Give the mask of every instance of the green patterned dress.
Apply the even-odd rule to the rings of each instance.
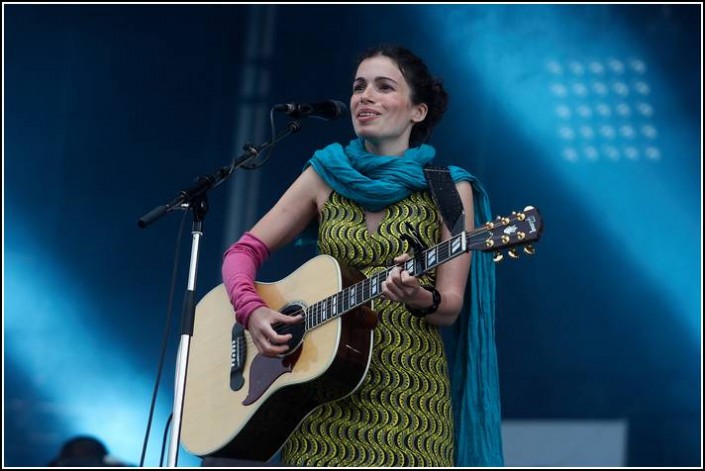
[[[439,329],[413,316],[398,302],[378,301],[372,306],[379,313],[379,322],[374,331],[374,346],[369,371],[360,387],[350,396],[319,407],[302,422],[282,448],[282,463],[297,466],[453,466],[453,419],[446,357]],[[406,222],[410,222],[425,245],[429,247],[439,243],[441,218],[428,191],[415,193],[388,207],[379,227],[375,233],[368,232],[363,209],[357,204],[334,191],[324,206],[319,231],[319,251],[334,257],[341,263],[358,269],[367,275],[393,264],[393,258],[409,250],[405,242],[400,241],[400,234],[407,233]],[[435,285],[435,270],[421,277],[421,284]]]

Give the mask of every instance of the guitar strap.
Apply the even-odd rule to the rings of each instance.
[[[424,166],[424,171],[434,201],[438,207],[445,222],[453,237],[463,231],[465,227],[465,220],[463,207],[454,182],[447,167],[432,166],[428,164]]]

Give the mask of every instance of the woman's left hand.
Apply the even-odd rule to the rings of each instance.
[[[422,288],[417,279],[409,274],[406,270],[402,270],[400,267],[396,266],[391,271],[388,277],[382,284],[382,294],[384,298],[392,301],[404,303],[414,307],[422,307],[432,304],[432,299],[429,292]],[[408,254],[404,254],[394,259],[395,264],[403,263],[412,257]]]

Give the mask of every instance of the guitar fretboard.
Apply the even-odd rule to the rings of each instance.
[[[324,299],[310,306],[306,313],[306,330],[312,329],[376,298],[381,294],[382,284],[387,278],[389,274],[395,267],[390,267],[372,275],[368,278],[346,288],[334,295]],[[464,231],[402,263],[400,266],[411,275],[416,277],[470,250],[468,242],[468,234]],[[473,232],[469,235],[476,235],[485,230],[481,229]]]
[[[494,222],[488,222],[472,231],[468,232],[464,231],[429,249],[421,251],[413,257],[399,265],[411,275],[416,277],[470,250],[493,251],[498,255],[500,249],[522,245],[526,245],[539,238],[543,229],[542,219],[535,208],[528,206],[522,212],[514,213],[509,217],[498,217]],[[368,278],[346,288],[336,294],[309,306],[305,314],[305,330],[312,329],[370,301],[381,295],[383,283],[395,267],[393,266],[376,273]],[[512,248],[508,254],[514,258],[519,258]],[[498,257],[495,261],[502,259]]]

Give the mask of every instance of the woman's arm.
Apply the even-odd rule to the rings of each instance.
[[[436,288],[441,295],[441,302],[436,312],[424,317],[429,323],[441,326],[447,326],[453,324],[462,308],[465,289],[468,278],[471,260],[471,252],[459,256],[437,267]],[[431,306],[433,302],[433,297],[432,293],[422,288],[417,279],[409,275],[408,272],[395,269],[383,284],[383,293],[388,299],[405,303],[411,308],[420,309]],[[456,184],[457,189],[465,212],[465,225],[466,231],[474,230],[474,212],[472,188],[469,182],[464,181]],[[451,235],[445,223],[442,223],[441,241],[449,240]],[[394,262],[399,262],[409,258],[408,254],[397,258]]]
[[[319,209],[331,191],[329,186],[321,179],[312,167],[308,167],[292,184],[273,207],[257,222],[250,232],[266,244],[271,253],[290,243],[299,233],[303,231],[314,218],[318,217]]]
[[[223,266],[223,279],[233,292],[234,304],[249,306],[249,315],[244,316],[247,328],[256,346],[261,353],[268,356],[274,356],[285,353],[288,349],[286,342],[291,338],[291,334],[280,335],[274,329],[272,324],[290,324],[300,322],[303,316],[288,316],[266,307],[254,290],[254,276],[257,268],[267,254],[273,252],[289,243],[317,216],[320,208],[330,192],[330,188],[310,166],[298,177],[277,202],[255,225],[249,232],[252,237],[247,237],[247,242],[255,247],[243,252],[240,248],[241,242],[236,243],[227,253]],[[243,253],[245,258],[236,259],[231,257],[243,257]]]

